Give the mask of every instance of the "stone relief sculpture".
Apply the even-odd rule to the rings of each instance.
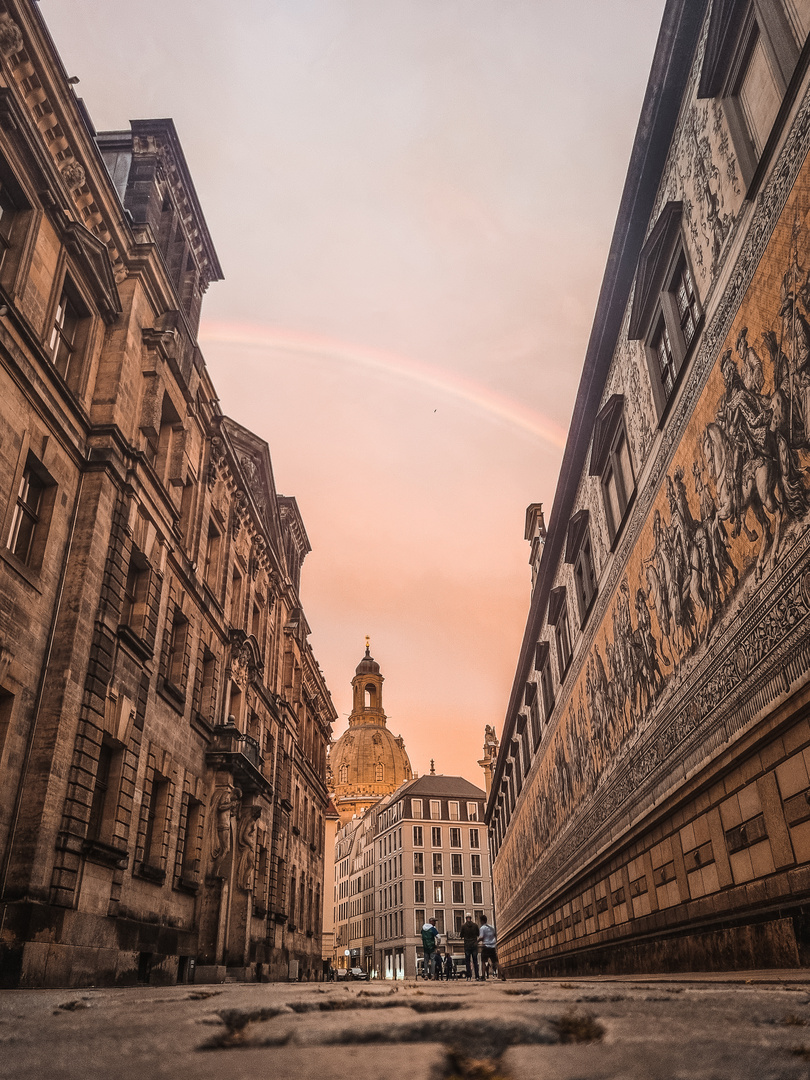
[[[242,793],[238,787],[230,785],[215,791],[211,804],[213,827],[211,842],[212,876],[223,877],[225,865],[232,846],[232,820],[240,805]]]
[[[253,874],[255,863],[255,853],[259,819],[261,812],[260,807],[252,806],[244,810],[239,820],[238,831],[238,854],[237,881],[238,887],[244,891],[250,891],[253,883]]]
[[[567,824],[578,807],[599,788],[641,738],[674,686],[682,684],[731,614],[774,572],[806,527],[810,505],[810,273],[806,267],[810,236],[810,166],[806,166],[758,265],[754,277],[715,354],[717,358],[633,548],[612,599],[608,602],[588,653],[544,749],[532,809],[533,825],[523,837],[537,858]],[[716,196],[717,174],[703,161],[704,201]],[[649,770],[662,759],[662,746],[644,749],[639,768]],[[720,238],[727,225],[709,215],[707,227]],[[706,155],[697,133],[695,154]]]

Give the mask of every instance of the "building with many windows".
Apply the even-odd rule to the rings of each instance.
[[[532,598],[488,801],[501,962],[513,976],[569,972],[804,965],[810,955],[810,679],[810,44],[809,0],[667,0],[548,527],[538,503],[528,508],[526,537],[532,545]]]
[[[421,929],[426,920],[434,916],[441,939],[440,955],[452,954],[463,965],[464,950],[459,933],[467,912],[479,923],[482,913],[494,924],[490,864],[484,820],[485,792],[461,777],[429,774],[407,783],[372,810],[374,822],[376,913],[374,952],[376,969],[380,978],[414,977],[421,968]]]
[[[300,603],[300,573],[310,545],[295,499],[277,493],[267,443],[222,413],[196,339],[203,293],[223,275],[174,126],[170,120],[137,121],[124,131],[98,133],[68,80],[35,2],[6,0],[0,15],[0,604],[0,977],[4,986],[54,986],[234,978],[313,976],[321,969],[326,753],[336,713],[308,640],[309,628]]]

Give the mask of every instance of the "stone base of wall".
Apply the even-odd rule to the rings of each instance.
[[[778,913],[762,914],[754,921],[731,923],[700,929],[689,927],[662,937],[625,941],[563,954],[509,967],[507,973],[510,978],[527,978],[621,974],[643,974],[700,971],[722,971],[805,967],[810,965],[810,906],[799,906],[791,912],[781,909]]]
[[[148,984],[168,985],[191,980],[197,949],[196,935],[168,927],[121,918],[113,919],[49,905],[20,901],[0,907],[2,934],[0,938],[0,988],[27,987],[34,988]]]

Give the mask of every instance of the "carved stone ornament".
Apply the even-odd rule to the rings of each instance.
[[[259,471],[256,462],[248,455],[241,456],[241,464],[245,477],[252,486],[257,483],[259,476]]]
[[[230,669],[231,677],[243,691],[254,681],[256,670],[253,654],[250,644],[246,640],[242,645],[235,647],[231,660]]]
[[[85,172],[81,164],[73,158],[63,164],[60,170],[63,178],[69,189],[72,191],[84,185],[85,181]]]
[[[5,57],[10,57],[22,49],[24,43],[22,34],[19,27],[10,17],[6,11],[0,14],[0,53]]]

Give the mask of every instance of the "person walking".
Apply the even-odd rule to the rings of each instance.
[[[478,952],[479,926],[473,922],[472,915],[467,912],[465,920],[460,929],[460,933],[464,946],[466,977],[470,981],[472,977],[471,963],[474,968],[476,981],[481,981],[479,970]]]
[[[498,977],[497,967],[498,963],[496,950],[497,942],[496,933],[494,929],[488,922],[487,916],[482,913],[479,934],[481,945],[481,965],[484,979],[488,977],[491,963],[493,977]]]
[[[455,964],[452,955],[447,951],[444,962],[444,976],[447,981],[451,980],[455,978]]]
[[[423,970],[423,978],[427,979],[431,979],[433,975],[432,966],[433,957],[436,952],[439,939],[439,935],[436,925],[436,920],[434,916],[428,920],[423,926],[421,932],[424,953]]]

